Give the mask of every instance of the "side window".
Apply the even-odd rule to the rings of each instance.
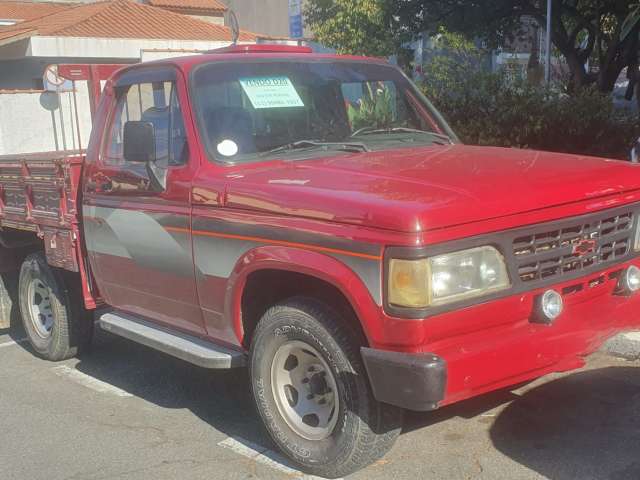
[[[143,121],[153,124],[156,141],[156,159],[155,166],[161,168],[185,164],[187,156],[186,138],[184,124],[174,82],[154,82],[137,84],[122,88],[118,93],[118,98],[108,136],[108,140],[103,157],[103,162],[107,165],[117,166],[126,164],[123,154],[123,140],[125,123],[129,121]]]

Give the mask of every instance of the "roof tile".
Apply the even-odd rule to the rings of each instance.
[[[21,38],[27,38],[37,32],[31,29],[19,29],[11,28],[13,29],[0,28],[0,44],[11,43]]]
[[[70,4],[58,3],[49,3],[10,1],[0,1],[0,19],[9,20],[20,20],[18,21],[30,20],[63,10],[70,8]]]
[[[37,30],[37,35],[44,36],[91,37],[104,38],[132,38],[219,41],[231,41],[231,31],[228,27],[214,24],[184,15],[127,0],[109,0],[100,2],[75,6],[52,14],[3,29],[3,34],[14,29],[30,29]],[[239,41],[255,41],[258,35],[245,31],[241,31]]]

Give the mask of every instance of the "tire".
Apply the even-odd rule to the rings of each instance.
[[[23,325],[31,345],[38,356],[51,361],[60,361],[70,358],[89,348],[93,329],[90,312],[85,310],[82,304],[79,286],[68,273],[51,267],[47,264],[44,254],[39,252],[27,256],[22,265],[18,284],[20,309]]]
[[[269,434],[284,454],[304,472],[328,478],[344,477],[376,461],[390,450],[401,430],[403,411],[399,408],[377,402],[373,396],[359,350],[361,344],[344,319],[330,307],[313,299],[296,297],[269,309],[259,322],[254,333],[250,351],[250,381],[257,409]],[[319,413],[300,417],[304,412],[315,409]]]

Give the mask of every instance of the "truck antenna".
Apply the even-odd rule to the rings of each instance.
[[[240,32],[239,26],[239,22],[235,12],[232,8],[228,10],[229,20],[229,26],[231,30],[232,36],[232,44],[237,45],[238,40]]]

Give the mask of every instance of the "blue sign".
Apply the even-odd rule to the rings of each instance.
[[[303,31],[302,0],[289,0],[289,30],[291,38],[303,38]]]
[[[302,15],[289,16],[289,29],[291,38],[303,38],[303,28]]]

